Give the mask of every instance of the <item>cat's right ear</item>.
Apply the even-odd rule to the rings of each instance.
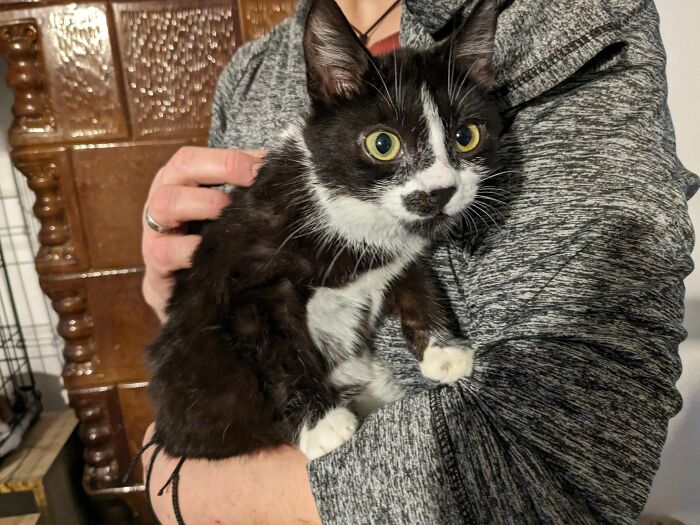
[[[489,90],[494,90],[498,87],[493,62],[499,6],[503,4],[503,0],[477,0],[469,16],[451,36],[443,41],[442,48],[453,60],[457,68],[467,73],[473,80]]]
[[[334,0],[314,0],[308,14],[303,41],[307,75],[307,89],[312,101],[328,104],[335,100],[350,98],[361,90],[364,75],[367,71],[371,59],[369,53],[359,40],[346,18]]]

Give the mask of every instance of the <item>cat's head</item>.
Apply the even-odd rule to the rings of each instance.
[[[468,19],[451,35],[427,50],[400,49],[374,58],[362,44],[333,0],[315,0],[310,8],[304,36],[304,46],[311,111],[302,133],[313,165],[311,186],[335,228],[351,240],[380,244],[399,231],[430,238],[458,220],[475,201],[481,184],[495,169],[501,122],[493,92],[496,82],[492,65],[497,9],[495,0],[479,0]]]

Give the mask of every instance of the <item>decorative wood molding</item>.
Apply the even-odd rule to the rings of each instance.
[[[241,20],[244,41],[248,41],[263,36],[273,27],[289,16],[295,11],[297,0],[239,0]]]
[[[65,380],[69,380],[83,376],[89,376],[98,372],[100,363],[93,334],[93,321],[88,309],[85,285],[82,279],[61,282],[51,281],[45,279],[41,281],[43,291],[51,298],[53,308],[59,316],[58,331],[65,342],[63,353],[65,361],[62,374]]]
[[[228,0],[212,0],[196,3],[189,1],[172,0],[117,3],[113,5],[120,49],[127,102],[129,106],[132,129],[136,137],[170,136],[174,135],[191,136],[193,132],[207,132],[210,118],[213,92],[220,72],[225,66],[241,40],[236,2]]]
[[[6,57],[8,62],[7,84],[13,90],[15,99],[12,110],[15,118],[10,131],[10,139],[13,143],[16,136],[51,133],[56,131],[55,119],[50,107],[46,90],[45,81],[44,63],[37,24],[35,20],[26,20],[0,26],[0,53]]]
[[[67,142],[112,138],[126,138],[128,134],[124,116],[118,76],[115,69],[114,52],[109,34],[108,7],[104,2],[86,2],[81,4],[70,3],[52,9],[53,15],[42,18],[40,26],[46,35],[45,48],[48,81],[51,87],[50,91],[59,128]]]
[[[74,247],[70,237],[70,229],[68,225],[58,177],[58,166],[51,158],[30,156],[14,155],[13,160],[15,165],[27,179],[27,183],[31,190],[35,193],[36,199],[33,209],[34,215],[39,219],[41,226],[38,236],[41,245],[35,259],[38,273],[49,273],[53,267],[58,265],[73,264],[75,253]]]
[[[86,489],[92,491],[120,486],[122,472],[126,465],[128,454],[118,435],[123,424],[121,420],[118,397],[115,387],[111,386],[69,391],[70,405],[75,411],[80,422],[79,436],[85,447],[83,457],[85,464],[83,475],[83,484]]]
[[[82,236],[80,231],[74,232],[71,226],[71,216],[78,213],[73,194],[68,196],[61,183],[61,177],[71,175],[65,150],[59,150],[41,152],[20,150],[12,154],[13,163],[27,179],[27,183],[37,197],[33,209],[35,216],[39,219],[41,226],[38,236],[41,245],[35,258],[35,262],[38,273],[42,274],[80,270],[86,263],[82,248]]]

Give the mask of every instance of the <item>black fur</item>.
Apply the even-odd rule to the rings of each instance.
[[[204,225],[201,244],[194,254],[192,268],[177,272],[175,288],[167,309],[168,320],[147,353],[152,375],[149,389],[157,409],[157,438],[173,456],[220,458],[283,444],[295,444],[302,424],[311,424],[329,409],[348,402],[349,393],[327,381],[332,365],[324,351],[316,346],[307,327],[306,306],[317,287],[342,287],[369,270],[391,263],[398,255],[393,251],[349,245],[341,238],[326,239],[327,232],[316,231],[317,204],[310,189],[306,154],[293,137],[270,152],[251,189],[236,190],[219,220]],[[494,168],[501,122],[491,92],[490,53],[482,52],[478,56],[455,57],[455,45],[467,45],[476,34],[492,39],[496,16],[484,1],[454,39],[425,52],[404,49],[374,59],[354,36],[333,0],[319,0],[311,7],[304,41],[312,106],[302,131],[318,181],[332,193],[377,203],[383,188],[407,181],[412,174],[431,165],[435,160],[426,145],[427,135],[420,98],[421,85],[425,84],[436,99],[449,136],[465,119],[479,124],[483,138],[479,148],[465,160]],[[390,311],[401,316],[412,351],[420,360],[429,333],[444,331],[446,321],[437,297],[437,288],[418,260],[409,265],[388,293]],[[377,128],[394,130],[403,139],[404,157],[384,164],[372,159],[364,149],[362,134]],[[403,226],[430,241],[455,224],[455,219],[435,212],[434,217]],[[314,30],[322,23],[338,33],[334,43],[320,42]],[[403,105],[396,112],[387,101],[400,83]],[[447,78],[452,73],[453,90],[468,74],[452,104],[447,93]],[[452,151],[450,162],[465,162],[464,156]],[[331,56],[344,58],[337,62],[328,62]]]

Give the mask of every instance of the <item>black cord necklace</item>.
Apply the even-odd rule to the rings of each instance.
[[[356,32],[359,38],[363,45],[367,45],[366,44],[369,38],[369,34],[396,8],[401,2],[401,0],[397,0],[370,26],[364,33],[351,24],[352,29]]]

